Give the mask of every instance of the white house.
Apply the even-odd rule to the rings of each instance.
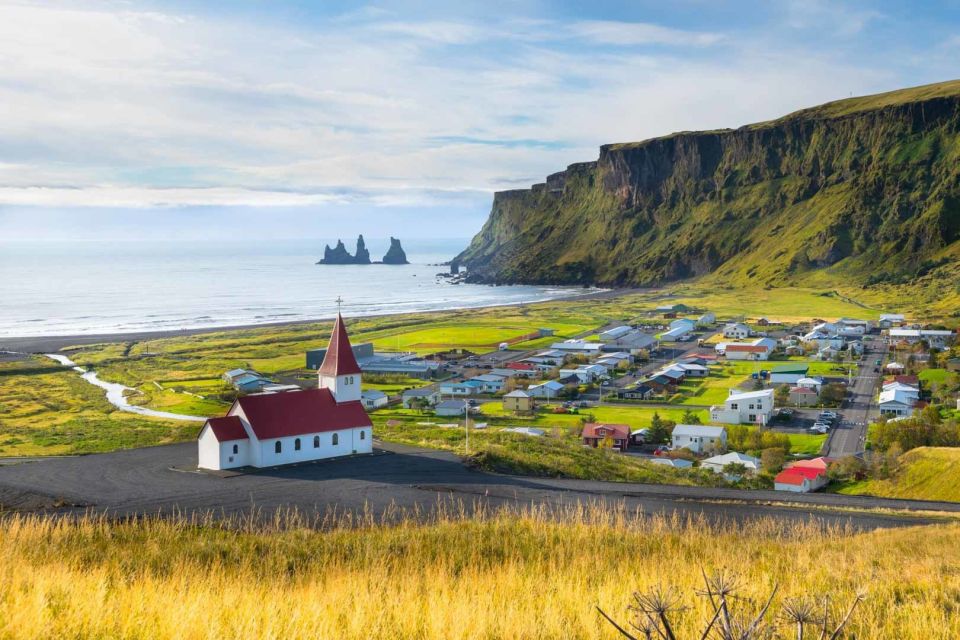
[[[693,320],[685,318],[680,318],[672,321],[669,325],[669,329],[686,328],[690,331],[694,330],[696,327],[696,322]]]
[[[729,360],[768,360],[773,351],[777,345],[776,340],[769,338],[759,338],[749,343],[721,343],[716,346],[716,350],[718,354],[723,355]]]
[[[464,400],[447,400],[439,403],[433,408],[436,416],[464,416],[469,407]]]
[[[468,380],[463,382],[447,382],[441,383],[439,390],[441,395],[465,396],[476,395],[483,392],[483,385],[480,381],[472,380]]]
[[[695,328],[696,324],[693,320],[685,319],[679,319],[671,322],[669,330],[660,334],[660,340],[664,342],[669,342],[680,341],[692,332]]]
[[[500,391],[504,388],[506,382],[506,378],[502,376],[493,374],[483,374],[470,379],[481,384],[481,391],[487,393],[496,393]]]
[[[388,396],[384,392],[377,390],[364,390],[361,394],[361,401],[365,409],[371,410],[386,406],[389,400]]]
[[[702,453],[706,451],[716,451],[725,450],[727,439],[726,428],[717,426],[711,426],[678,424],[674,428],[672,434],[672,445],[673,449],[686,448],[695,453]]]
[[[886,329],[904,324],[905,320],[905,316],[901,314],[886,313],[880,315],[878,324],[881,329]]]
[[[723,337],[734,339],[745,339],[751,336],[752,332],[749,326],[743,323],[729,323],[723,327]]]
[[[570,368],[560,369],[559,374],[561,379],[566,378],[572,375],[577,377],[582,384],[588,384],[600,377],[607,375],[607,369],[601,365],[591,364],[593,365],[582,365],[575,368]]]
[[[919,389],[913,386],[899,382],[891,382],[883,385],[879,398],[879,409],[881,414],[903,417],[908,417],[912,415],[916,404],[919,399]]]
[[[815,377],[803,377],[796,382],[797,387],[814,389],[819,396],[823,383],[823,379]]]
[[[710,408],[710,421],[727,424],[737,424],[746,423],[763,425],[768,423],[774,408],[774,391],[772,388],[757,391],[741,392],[731,388],[729,395],[722,406],[717,405]]]
[[[425,401],[431,405],[437,404],[440,400],[440,393],[429,387],[411,389],[405,390],[402,394],[402,403],[404,408],[408,409],[412,408],[414,400],[421,400]]]
[[[761,467],[761,463],[760,459],[738,452],[730,452],[725,454],[714,456],[706,459],[701,462],[701,467],[719,473],[723,473],[723,469],[729,464],[735,463],[744,465],[749,473],[756,473]]]
[[[535,398],[555,399],[558,395],[558,393],[564,389],[564,385],[554,380],[550,380],[539,384],[529,386],[527,389],[527,394]]]
[[[697,319],[697,325],[701,327],[707,327],[713,325],[716,321],[716,317],[714,313],[710,312],[706,312]]]
[[[207,419],[198,436],[198,468],[220,470],[247,466],[267,467],[355,454],[372,452],[372,424],[361,402],[361,370],[354,355],[342,318],[338,315],[322,365],[318,368],[319,388],[309,390],[248,395],[237,399],[224,417]]]

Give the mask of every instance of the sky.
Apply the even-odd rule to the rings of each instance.
[[[72,0],[0,1],[0,240],[177,239],[347,237],[468,237],[477,232],[488,214],[493,191],[525,187],[572,163],[595,159],[601,144],[645,139],[678,131],[742,126],[827,101],[960,77],[960,3],[792,0],[751,3],[695,0],[611,2],[353,2]]]

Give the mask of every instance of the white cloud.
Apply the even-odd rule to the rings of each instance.
[[[313,26],[282,25],[176,13],[138,12],[125,3],[56,4],[4,3],[0,0],[0,203],[54,206],[142,206],[202,204],[272,204],[288,206],[354,201],[385,205],[436,202],[457,193],[473,194],[517,186],[517,180],[537,181],[570,163],[595,158],[597,145],[693,129],[739,125],[828,99],[890,86],[890,76],[790,48],[785,42],[749,42],[720,33],[681,30],[642,22],[526,20],[402,20],[385,11],[366,10]]]

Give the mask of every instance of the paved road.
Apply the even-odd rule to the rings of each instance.
[[[832,430],[827,443],[827,455],[831,457],[840,457],[859,454],[864,451],[868,423],[877,417],[879,409],[875,401],[876,390],[882,377],[882,372],[875,372],[875,362],[878,358],[883,363],[888,346],[879,339],[864,341],[864,354],[857,376],[848,390],[848,396],[841,409],[841,424]]]
[[[174,470],[195,463],[195,443],[186,443],[103,454],[46,460],[0,467],[0,502],[35,509],[45,495],[53,513],[80,513],[88,508],[118,516],[145,514],[204,513],[226,516],[247,515],[253,510],[267,518],[280,509],[294,508],[319,517],[334,509],[339,513],[366,513],[385,517],[399,509],[416,510],[427,518],[442,504],[464,504],[468,510],[478,505],[491,507],[540,505],[553,506],[600,502],[623,505],[632,512],[686,516],[703,515],[715,521],[743,521],[767,516],[789,522],[818,521],[825,524],[849,524],[859,530],[927,523],[923,517],[841,510],[853,508],[926,509],[960,512],[960,504],[889,500],[833,495],[792,495],[776,492],[528,478],[488,474],[465,468],[452,453],[382,444],[375,455],[322,462],[228,477]],[[74,507],[52,506],[66,502]]]

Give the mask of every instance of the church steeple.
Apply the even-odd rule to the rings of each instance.
[[[330,389],[337,403],[353,401],[359,401],[361,396],[361,375],[362,371],[356,360],[342,317],[338,312],[324,359],[318,370],[318,387]]]

